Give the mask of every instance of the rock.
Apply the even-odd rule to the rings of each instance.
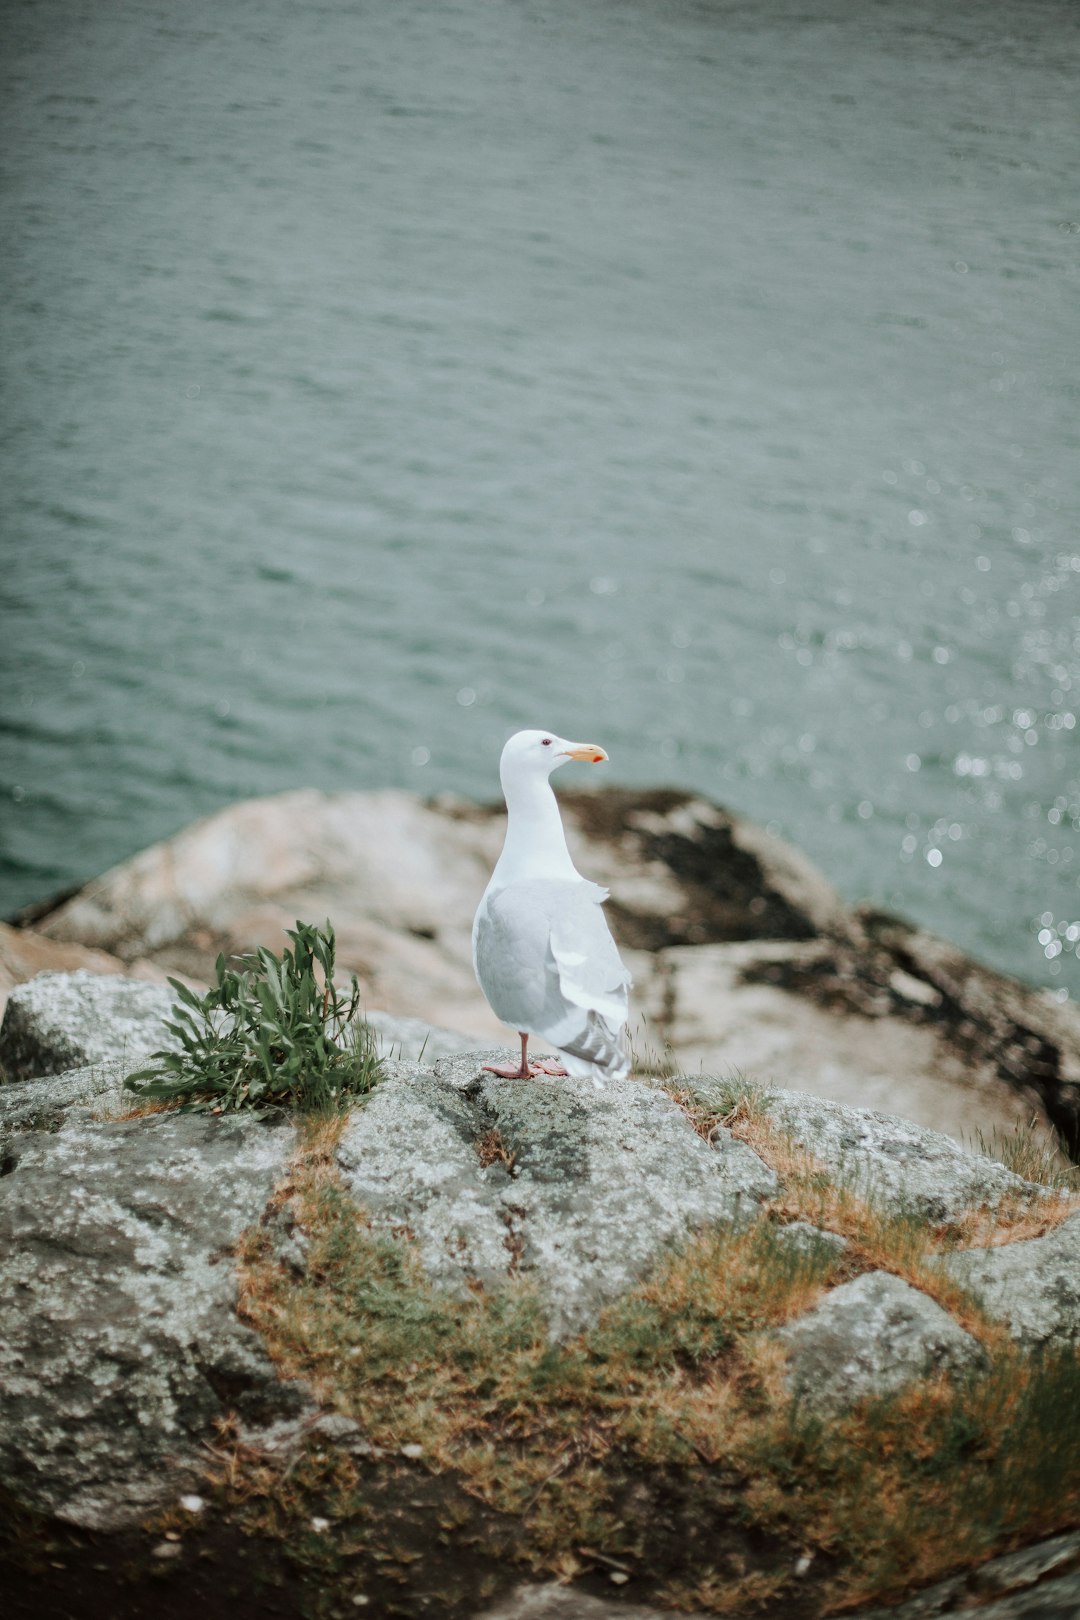
[[[41,974],[12,993],[0,1033],[0,1057],[18,1086],[0,1086],[0,1136],[18,1130],[55,1127],[70,1108],[89,1103],[98,1117],[125,1111],[136,1101],[132,1094],[123,1091],[123,1079],[154,1050],[173,1041],[163,1022],[171,1014],[176,997],[172,988],[119,976],[97,977],[81,972]],[[400,1058],[429,1060],[475,1048],[469,1037],[425,1023],[376,1011],[364,1015],[375,1031],[380,1053]],[[28,1072],[39,1078],[22,1079]]]
[[[814,1256],[824,1253],[839,1253],[848,1247],[848,1240],[841,1235],[800,1220],[788,1223],[776,1229],[776,1240],[789,1246],[797,1253]]]
[[[850,1620],[931,1620],[976,1606],[980,1620],[1075,1620],[1080,1611],[1080,1531],[1073,1531],[989,1561],[972,1570],[932,1585],[899,1606],[857,1611]]]
[[[842,1105],[794,1091],[777,1090],[767,1094],[766,1105],[771,1118],[791,1135],[794,1142],[817,1157],[835,1176],[894,1212],[910,1212],[931,1223],[950,1223],[968,1210],[998,1207],[1004,1197],[1038,1202],[1056,1196],[1045,1188],[1024,1180],[998,1162],[964,1149],[949,1137],[894,1115]]]
[[[1000,1077],[1019,1090],[1036,1094],[1075,1159],[1080,1162],[1080,1009],[1075,1002],[1060,1003],[1048,992],[1034,990],[977,962],[950,943],[888,915],[865,908],[857,913],[859,924],[877,947],[884,948],[901,967],[935,990],[939,997],[933,1015],[950,1049],[970,1065],[993,1066]]]
[[[1041,1113],[1038,1098],[1024,1090],[1013,1092],[992,1068],[953,1051],[924,1007],[883,994],[848,977],[843,998],[823,997],[819,973],[833,973],[837,951],[831,941],[708,943],[663,950],[650,960],[644,974],[637,963],[633,1004],[670,1046],[685,1073],[737,1071],[837,1101],[895,1111],[961,1139],[971,1132],[973,1119],[1005,1129]]]
[[[367,1461],[415,1462],[418,1482],[434,1463],[416,1439],[376,1447],[351,1417],[319,1410],[300,1387],[280,1382],[261,1340],[238,1319],[231,1244],[256,1222],[294,1273],[305,1271],[307,1239],[288,1200],[267,1201],[286,1175],[295,1135],[251,1119],[165,1114],[94,1120],[129,1100],[117,1088],[127,1065],[113,1058],[88,1069],[0,1087],[0,1124],[8,1127],[0,1170],[0,1292],[7,1306],[0,1355],[0,1487],[35,1508],[96,1532],[130,1525],[163,1505],[199,1501],[204,1445],[225,1413],[236,1413],[244,1437],[284,1470],[317,1438]],[[662,1089],[639,1080],[594,1087],[552,1077],[517,1083],[492,1076],[482,1064],[511,1054],[472,1050],[432,1059],[434,1042],[460,1037],[382,1020],[381,1037],[402,1049],[429,1039],[423,1062],[388,1059],[386,1081],[350,1116],[338,1149],[342,1177],[378,1226],[414,1240],[424,1266],[443,1288],[463,1294],[477,1281],[494,1290],[518,1271],[532,1278],[556,1338],[579,1331],[699,1227],[750,1220],[780,1188],[775,1174],[720,1124],[708,1144]],[[789,1352],[791,1387],[826,1414],[921,1377],[983,1363],[983,1351],[937,1303],[891,1275],[875,1271],[833,1289],[778,1336]],[[999,1200],[1053,1196],[910,1122],[788,1093],[774,1094],[768,1107],[836,1173],[879,1185],[884,1201],[935,1224]],[[1025,1345],[1080,1334],[1080,1213],[1045,1238],[991,1251],[965,1251],[941,1260],[1001,1310]],[[979,1572],[947,1587],[952,1596],[990,1598],[1001,1620],[1052,1615],[1049,1593],[1075,1594],[1067,1559],[1050,1549],[1010,1575]],[[567,1615],[660,1620],[660,1612],[551,1585],[529,1585],[487,1612],[487,1620]],[[777,1240],[807,1252],[844,1250],[842,1237],[799,1220],[777,1230]],[[107,997],[85,1039],[106,1052],[117,1035]],[[685,1083],[707,1106],[731,1090],[705,1076]],[[49,1028],[60,1052],[70,1036],[59,1016]],[[308,1525],[329,1536],[331,1520],[315,1516]]]
[[[0,922],[0,1018],[12,989],[42,972],[83,970],[99,974],[124,974],[156,982],[164,982],[166,977],[163,970],[148,962],[125,963],[117,956],[79,944],[48,939],[26,926],[15,927]]]
[[[215,1419],[233,1410],[252,1433],[303,1410],[304,1398],[297,1387],[280,1384],[260,1340],[235,1315],[236,1284],[228,1247],[261,1213],[294,1145],[294,1132],[235,1117],[223,1123],[200,1116],[161,1114],[123,1122],[70,1121],[57,1135],[27,1134],[9,1144],[8,1172],[0,1181],[0,1292],[7,1303],[0,1361],[0,1479],[30,1505],[87,1529],[112,1529],[134,1521],[198,1483]]]
[[[113,1060],[66,1072],[0,1087],[0,1138],[19,1132],[34,1130],[54,1130],[75,1110],[84,1108],[88,1116],[109,1117],[130,1110],[135,1101],[133,1095],[122,1088],[131,1063]]]
[[[1071,1343],[1080,1340],[1080,1211],[1042,1237],[986,1249],[975,1248],[943,1254],[936,1263],[979,1298],[990,1315],[1005,1321],[1013,1338],[1028,1349],[1048,1343]]]
[[[317,1418],[312,1424],[310,1431],[328,1440],[349,1445],[362,1437],[360,1427],[356,1421],[338,1413],[326,1413]]]
[[[871,1102],[960,1136],[975,1118],[986,1130],[1050,1116],[1066,1134],[1080,1116],[1080,1014],[978,965],[879,913],[852,913],[801,854],[699,796],[668,790],[613,790],[562,795],[569,845],[582,871],[611,887],[611,923],[636,980],[631,1023],[649,1015],[652,1045],[669,1044],[687,1072],[732,1067],[851,1104]],[[50,942],[76,942],[130,961],[207,980],[217,952],[279,947],[294,919],[334,916],[341,964],[358,972],[369,1004],[463,1033],[479,1045],[506,1039],[473,981],[470,941],[471,917],[500,848],[502,806],[481,807],[447,796],[427,802],[405,792],[327,795],[305,790],[231,806],[139,855],[32,920]]]
[[[62,1073],[116,1058],[134,1069],[148,1053],[174,1041],[165,1027],[176,997],[172,987],[79,970],[73,973],[45,972],[10,993],[0,1030],[0,1064],[10,1081]]]
[[[815,1308],[778,1331],[776,1337],[790,1349],[790,1383],[795,1395],[823,1412],[839,1410],[864,1397],[891,1393],[911,1381],[945,1369],[954,1371],[985,1361],[983,1350],[935,1301],[891,1274],[879,1271],[866,1273],[829,1291]]]
[[[776,1177],[757,1157],[720,1127],[711,1148],[692,1130],[682,1112],[662,1093],[633,1081],[610,1082],[599,1092],[590,1084],[554,1078],[515,1083],[484,1073],[483,1061],[507,1061],[500,1050],[441,1060],[430,1070],[399,1073],[376,1090],[367,1106],[353,1116],[341,1140],[338,1157],[351,1192],[382,1227],[407,1229],[414,1235],[428,1273],[443,1285],[465,1294],[470,1278],[495,1287],[518,1269],[532,1276],[548,1309],[553,1337],[565,1337],[591,1324],[600,1309],[639,1280],[664,1249],[706,1223],[745,1221],[776,1188]]]
[[[599,1599],[573,1588],[555,1582],[520,1586],[507,1597],[477,1613],[473,1620],[675,1620],[675,1612],[618,1600]],[[691,1611],[679,1610],[679,1620],[705,1620],[704,1616]]]

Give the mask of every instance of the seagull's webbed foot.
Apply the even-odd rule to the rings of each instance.
[[[500,1077],[511,1079],[528,1079],[543,1075],[558,1077],[567,1077],[568,1071],[559,1064],[543,1062],[536,1063],[530,1062],[524,1067],[509,1065],[483,1065],[483,1072],[490,1072]]]
[[[566,1077],[569,1071],[555,1062],[530,1062],[527,1055],[528,1033],[518,1032],[522,1047],[520,1064],[516,1068],[512,1065],[484,1065],[482,1070],[507,1079],[529,1079],[541,1074],[557,1077]]]

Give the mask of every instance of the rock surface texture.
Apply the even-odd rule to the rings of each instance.
[[[986,1130],[1038,1115],[1050,1119],[1080,1154],[1080,1012],[979,966],[943,942],[878,913],[850,911],[800,852],[703,798],[672,790],[614,790],[561,795],[569,844],[580,871],[611,888],[611,926],[635,978],[630,1029],[639,1048],[670,1046],[685,1072],[733,1068],[845,1103],[882,1108],[960,1137],[976,1119]],[[405,792],[328,795],[305,790],[231,806],[138,855],[55,907],[26,914],[43,951],[83,949],[107,954],[140,973],[179,972],[207,982],[218,950],[280,949],[284,927],[332,915],[342,964],[359,972],[369,1004],[466,1033],[477,1045],[506,1041],[476,987],[471,968],[470,921],[502,843],[503,811],[444,796],[428,802]]]
[[[108,1060],[117,1060],[135,1068],[143,1056],[173,1040],[165,1026],[176,998],[170,986],[83,971],[42,973],[11,992],[0,1027],[0,1069],[12,1080],[30,1079],[71,1070]]]
[[[1064,1343],[1080,1339],[1080,1212],[1043,1237],[994,1248],[963,1250],[943,1257],[939,1264],[980,1299],[988,1313],[1005,1321],[1013,1338],[1029,1349],[1049,1342]]]
[[[863,1396],[891,1393],[907,1383],[943,1370],[956,1371],[983,1359],[978,1344],[934,1301],[896,1276],[879,1271],[866,1273],[829,1291],[818,1306],[778,1333],[791,1352],[789,1381],[795,1395],[824,1411],[841,1409]]]
[[[776,1177],[752,1151],[721,1130],[707,1146],[668,1096],[634,1081],[610,1082],[601,1092],[568,1079],[505,1081],[483,1071],[482,1063],[504,1060],[504,1053],[494,1051],[441,1060],[426,1072],[405,1068],[378,1088],[368,1106],[354,1115],[341,1141],[339,1159],[352,1194],[382,1226],[412,1230],[429,1274],[464,1294],[471,1277],[491,1287],[519,1269],[533,1277],[548,1308],[553,1336],[563,1337],[589,1325],[604,1305],[634,1285],[667,1247],[707,1224],[745,1222],[777,1188]]]
[[[809,1150],[836,1179],[895,1213],[908,1212],[931,1223],[954,1222],[966,1209],[997,1208],[1005,1198],[1037,1203],[1047,1198],[1047,1189],[1022,1179],[997,1161],[964,1150],[950,1137],[889,1114],[862,1108],[843,1107],[827,1100],[783,1089],[768,1093],[768,1112],[798,1146]]]
[[[99,1030],[87,1028],[81,999],[50,980],[47,997],[26,996],[26,1036],[47,1068],[78,1034],[91,1067],[0,1087],[6,1126],[0,1180],[0,1291],[6,1307],[0,1347],[0,1485],[23,1502],[80,1527],[102,1531],[134,1523],[198,1485],[203,1444],[228,1412],[251,1442],[272,1450],[311,1426],[330,1444],[364,1444],[352,1419],[316,1409],[304,1388],[280,1381],[260,1338],[239,1319],[231,1245],[260,1220],[287,1173],[296,1138],[293,1128],[247,1118],[160,1113],[119,1120],[115,1114],[123,1065],[110,1058],[129,1012],[124,980],[98,1005]],[[637,1080],[595,1088],[552,1076],[523,1083],[494,1078],[482,1065],[499,1054],[475,1050],[428,1059],[432,1046],[455,1036],[383,1020],[384,1041],[427,1048],[424,1061],[390,1059],[386,1078],[348,1121],[336,1152],[345,1185],[378,1227],[410,1236],[431,1279],[453,1294],[530,1274],[558,1339],[576,1333],[698,1229],[749,1221],[782,1190],[778,1174],[720,1124],[705,1138],[659,1084]],[[835,1285],[776,1336],[788,1353],[790,1387],[827,1414],[922,1377],[977,1366],[986,1353],[937,1302],[880,1269]],[[908,1121],[783,1092],[764,1101],[765,1112],[828,1168],[933,1228],[1010,1200],[1015,1208],[1056,1196]],[[942,1260],[1026,1345],[1071,1345],[1080,1333],[1080,1212],[1041,1237]],[[910,1620],[981,1600],[994,1620],[1057,1619],[1053,1593],[1075,1596],[1074,1547],[1060,1537],[994,1572],[944,1583],[939,1606],[892,1611]],[[532,1584],[485,1612],[488,1620],[659,1613]],[[787,1241],[808,1252],[851,1253],[837,1235],[793,1220]],[[277,1223],[281,1258],[303,1274],[304,1241]],[[680,1087],[719,1107],[719,1082],[700,1075]],[[70,1031],[55,1009],[71,1006]]]
[[[54,1130],[77,1111],[82,1110],[87,1118],[111,1117],[130,1110],[134,1098],[122,1088],[131,1064],[113,1059],[57,1075],[0,1086],[0,1138],[28,1130]]]
[[[31,1132],[10,1143],[0,1193],[0,1292],[6,1303],[0,1354],[0,1476],[27,1503],[81,1526],[106,1530],[130,1522],[196,1482],[214,1420],[233,1410],[255,1431],[302,1411],[300,1391],[279,1381],[258,1337],[235,1317],[236,1285],[228,1246],[262,1213],[294,1142],[293,1132],[242,1120],[221,1122],[198,1116],[156,1115],[124,1122],[73,1120],[55,1134]]]

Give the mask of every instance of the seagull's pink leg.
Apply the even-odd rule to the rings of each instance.
[[[568,1074],[566,1069],[556,1063],[544,1063],[530,1064],[527,1055],[527,1049],[529,1037],[528,1032],[519,1032],[522,1050],[520,1066],[516,1068],[510,1065],[483,1065],[484,1072],[491,1072],[500,1077],[519,1079],[532,1078],[539,1074],[544,1074],[557,1077],[564,1077]]]
[[[520,1065],[517,1069],[509,1065],[483,1065],[484,1072],[491,1072],[501,1077],[508,1078],[524,1079],[532,1077],[532,1072],[527,1058],[528,1032],[519,1032],[522,1052]]]

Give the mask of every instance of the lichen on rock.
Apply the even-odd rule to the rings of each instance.
[[[235,1316],[236,1284],[229,1248],[246,1226],[258,1220],[291,1152],[295,1134],[242,1119],[217,1120],[172,1114],[101,1123],[78,1119],[54,1134],[28,1133],[9,1143],[7,1173],[0,1182],[0,1293],[7,1303],[0,1353],[0,1476],[28,1504],[84,1527],[106,1529],[129,1523],[198,1482],[215,1420],[235,1411],[255,1432],[304,1409],[303,1393],[280,1381],[258,1337]]]
[[[136,1066],[140,1057],[172,1042],[165,1025],[175,1001],[175,992],[167,985],[79,970],[77,972],[44,972],[10,992],[0,1030],[0,1069],[11,1080],[23,1080],[61,1073],[112,1060]]]

